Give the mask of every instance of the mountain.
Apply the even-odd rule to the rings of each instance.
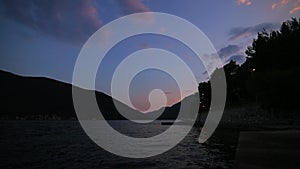
[[[14,119],[18,118],[31,119],[47,119],[49,118],[66,119],[76,118],[76,114],[73,106],[72,93],[72,85],[67,83],[60,82],[52,79],[41,77],[26,77],[20,76],[4,71],[0,71],[0,119]],[[138,120],[151,118],[159,113],[159,111],[155,111],[150,113],[144,114],[136,110],[134,110],[126,105],[101,92],[88,90],[77,88],[81,92],[87,94],[91,92],[95,92],[98,105],[105,119],[113,120],[118,119],[125,119],[117,110],[113,102],[114,101],[119,104],[123,111],[128,111],[133,114],[136,119]],[[180,102],[175,105],[166,108],[162,115],[159,116],[159,119],[174,119],[177,117],[177,113],[180,107]]]

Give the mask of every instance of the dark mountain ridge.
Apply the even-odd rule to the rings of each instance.
[[[60,119],[77,119],[73,104],[72,95],[72,85],[70,84],[43,77],[24,77],[0,70],[0,77],[1,81],[0,86],[0,119],[14,119],[18,118],[27,119],[47,119],[51,118]],[[78,88],[81,92],[87,93],[90,92],[95,92],[98,105],[105,119],[116,120],[125,119],[118,111],[114,105],[113,100],[113,98],[101,92],[82,89]],[[138,119],[144,120],[156,116],[159,111],[156,111],[145,114],[131,108],[117,100],[114,101],[119,103],[124,111],[130,111]],[[180,102],[171,107],[167,107],[162,115],[159,116],[159,119],[174,119],[177,117],[177,113],[180,107]]]

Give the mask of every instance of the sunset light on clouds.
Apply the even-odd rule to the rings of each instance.
[[[239,0],[237,1],[240,6],[240,4],[244,4],[248,6],[249,6],[253,3],[249,0]]]
[[[291,11],[290,9],[290,14],[292,14],[300,10],[300,3],[299,6],[294,7]]]
[[[289,5],[289,10],[290,8],[289,12],[290,14],[294,14],[296,12],[300,10],[300,0],[282,0],[278,2],[274,2],[271,6],[272,10],[278,9],[283,7]]]
[[[279,0],[275,1],[270,5],[272,10],[278,9],[278,10],[286,6],[288,6],[289,10],[289,14],[293,14],[298,11],[300,10],[300,0]],[[253,3],[257,3],[258,2],[254,2],[249,0],[237,0],[237,4],[240,5],[244,5],[249,6],[253,4]]]
[[[269,1],[247,0],[235,0],[227,1],[211,0],[199,1],[195,0],[181,1],[177,0],[171,1],[123,0],[100,1],[96,0],[80,0],[76,1],[68,0],[37,1],[33,0],[20,1],[16,0],[0,0],[0,15],[1,25],[0,29],[2,58],[0,64],[0,69],[27,76],[39,76],[48,77],[70,83],[72,78],[72,73],[76,59],[81,48],[87,40],[93,33],[106,24],[125,15],[143,12],[161,12],[175,15],[189,21],[204,32],[218,51],[224,64],[232,60],[241,65],[245,60],[245,50],[259,31],[265,31],[277,30],[283,21],[300,15],[300,0],[275,0]],[[198,83],[209,79],[204,67],[192,51],[184,47],[184,45],[173,39],[162,37],[143,35],[143,36],[131,37],[126,44],[122,43],[110,51],[105,58],[105,64],[101,65],[96,82],[96,89],[105,93],[110,94],[109,86],[114,69],[124,57],[138,50],[150,48],[160,48],[171,51],[177,55],[189,65],[197,78]],[[133,88],[144,87],[138,91],[147,91],[153,88],[153,84],[159,83],[157,87],[169,86],[172,81],[164,80],[152,80],[148,81],[140,80],[133,83]],[[144,92],[138,94],[132,93],[133,102],[140,110],[149,107],[149,103],[142,106],[138,105],[143,100],[147,101],[148,95]],[[179,101],[176,92],[176,87],[171,90],[166,90],[169,106]],[[152,15],[148,13],[135,20],[142,24],[150,24],[156,22]],[[103,39],[109,41],[115,30],[106,29],[103,33]],[[160,29],[162,33],[169,31],[163,25]],[[153,73],[149,73],[149,79],[157,78]],[[189,95],[196,91],[188,91],[185,95]],[[213,64],[207,69],[214,70]],[[102,44],[98,44],[100,48]]]

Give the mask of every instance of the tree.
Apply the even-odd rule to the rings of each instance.
[[[238,72],[241,79],[243,75],[245,87],[252,96],[256,98],[263,108],[274,111],[299,110],[297,98],[300,93],[299,88],[300,74],[298,69],[300,58],[299,46],[300,42],[300,20],[293,18],[287,21],[282,24],[280,31],[273,31],[269,33],[265,32],[265,31],[258,33],[257,39],[254,39],[252,45],[245,51],[248,56],[247,61],[243,64]]]
[[[274,112],[300,111],[300,106],[298,106],[298,98],[300,95],[300,72],[299,68],[300,60],[300,19],[293,18],[283,23],[279,31],[275,30],[269,33],[265,31],[259,32],[256,39],[254,39],[252,45],[248,47],[245,52],[247,56],[246,62],[239,67],[233,60],[223,67],[224,69],[227,81],[227,105],[238,104],[245,102],[254,102],[260,104],[260,106],[266,110]],[[210,82],[204,82],[199,84],[199,90],[201,105],[200,106],[208,108],[210,103]]]

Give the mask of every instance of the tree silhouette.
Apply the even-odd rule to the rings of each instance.
[[[287,21],[282,24],[280,31],[273,31],[269,33],[264,31],[259,33],[257,39],[254,39],[252,46],[248,47],[246,53],[248,56],[246,63],[241,66],[241,72],[247,72],[245,82],[248,92],[257,99],[258,103],[264,108],[271,111],[276,111],[299,110],[297,103],[297,98],[300,93],[298,86],[299,86],[299,73],[298,66],[300,59],[299,55],[300,33],[300,20],[293,18]]]
[[[300,96],[300,72],[298,68],[300,60],[300,19],[293,18],[285,22],[284,22],[279,30],[275,30],[269,33],[265,31],[259,32],[256,39],[254,39],[252,45],[248,47],[245,52],[247,56],[245,63],[240,66],[232,61],[225,65],[224,69],[227,81],[227,105],[253,102],[257,103],[263,108],[271,112],[283,112],[298,111],[300,110],[300,106],[298,106],[298,96]],[[208,81],[203,83],[199,84],[199,94],[203,93],[203,97],[207,96],[207,98],[202,98],[204,106],[205,107],[209,106],[210,98],[210,87],[206,87],[211,84]]]
[[[249,57],[248,59],[252,61],[252,66],[255,66],[255,69],[260,72],[266,71],[277,70],[286,70],[292,67],[297,67],[298,65],[297,61],[300,61],[299,53],[300,35],[300,22],[296,18],[292,18],[292,20],[287,21],[282,24],[280,31],[273,31],[270,33],[265,32],[265,31],[258,33],[258,38],[253,40],[252,46],[248,47],[246,53]]]

